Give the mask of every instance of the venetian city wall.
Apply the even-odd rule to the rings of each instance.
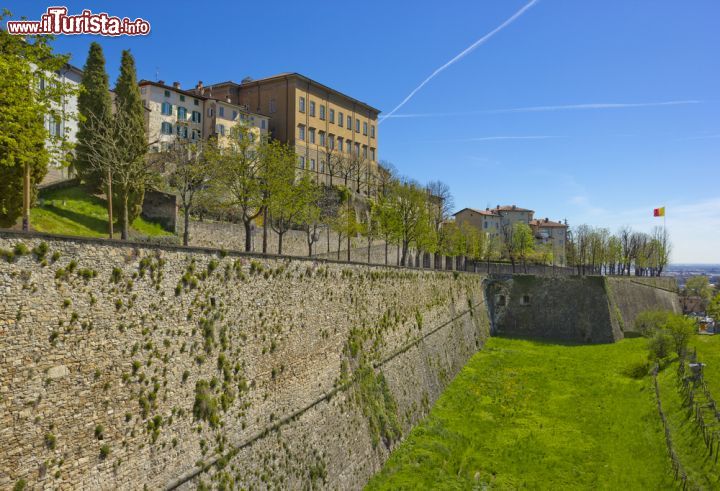
[[[282,257],[263,257],[208,249],[147,246],[102,240],[78,239],[0,232],[0,296],[0,489],[25,481],[30,487],[88,489],[193,488],[203,484],[257,487],[357,489],[379,468],[391,450],[427,412],[449,381],[481,346],[490,329],[484,302],[483,275],[413,270]]]

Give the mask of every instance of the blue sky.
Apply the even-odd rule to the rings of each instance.
[[[439,178],[451,185],[457,208],[513,204],[534,209],[537,216],[616,229],[625,224],[647,231],[662,221],[651,217],[653,207],[667,206],[667,225],[674,243],[673,262],[720,262],[720,59],[716,53],[720,42],[720,3],[714,0],[584,0],[539,0],[499,32],[438,74],[379,127],[379,156],[395,165],[401,173],[423,182]],[[214,1],[205,8],[196,2],[67,2],[71,14],[84,8],[151,21],[150,37],[112,39],[88,36],[63,36],[56,41],[56,50],[73,54],[72,63],[83,66],[90,41],[99,40],[105,49],[109,72],[114,82],[121,49],[130,48],[135,54],[140,78],[180,81],[185,86],[293,71],[302,73],[390,113],[428,76],[529,4],[529,0],[445,1],[366,1],[356,8],[308,0],[271,8],[261,2]],[[38,19],[50,3],[10,0],[8,7],[15,15]]]

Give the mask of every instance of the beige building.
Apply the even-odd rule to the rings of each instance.
[[[315,173],[318,181],[330,184],[352,184],[352,188],[366,194],[374,192],[378,158],[378,120],[379,110],[329,87],[296,73],[287,73],[256,80],[246,78],[240,84],[230,81],[204,87],[199,83],[195,92],[205,97],[230,101],[235,104],[246,106],[249,110],[269,117],[269,131],[273,137],[294,147],[298,157],[298,167]]]
[[[233,136],[233,129],[238,126],[242,126],[246,131],[241,133],[253,141],[258,141],[262,138],[267,137],[269,133],[269,117],[253,113],[247,110],[247,107],[231,103],[227,100],[220,100],[205,98],[205,117],[203,127],[203,131],[207,138],[216,137],[221,145],[226,141]]]
[[[567,230],[567,224],[551,221],[546,218],[542,220],[533,219],[534,211],[513,205],[502,206],[498,205],[494,208],[487,208],[483,210],[470,208],[465,208],[454,214],[457,224],[467,223],[488,234],[489,237],[498,237],[505,242],[511,239],[514,223],[523,223],[531,227],[537,246],[545,246],[550,244],[553,254],[553,263],[557,265],[566,265],[565,245]]]

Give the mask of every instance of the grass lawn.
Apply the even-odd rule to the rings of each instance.
[[[366,489],[517,489],[670,489],[674,486],[661,423],[656,408],[651,376],[635,379],[626,375],[628,368],[646,359],[646,340],[635,338],[608,345],[578,346],[558,345],[522,340],[491,338],[484,349],[472,358],[436,403],[426,421],[419,425],[393,453],[381,472],[372,479]]]
[[[697,335],[692,337],[688,347],[691,350],[696,347],[699,361],[706,364],[704,368],[704,374],[705,380],[715,400],[720,401],[720,335],[715,335]]]
[[[31,210],[31,224],[33,229],[40,232],[79,236],[100,237],[107,237],[107,208],[105,200],[89,194],[82,187],[75,187],[46,191],[41,191],[39,197],[43,204]],[[132,222],[131,227],[137,234],[149,236],[164,236],[173,234],[164,230],[159,224],[151,222],[139,217]],[[120,227],[116,221],[115,231],[119,238]]]

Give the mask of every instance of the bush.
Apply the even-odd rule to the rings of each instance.
[[[673,339],[665,330],[657,330],[650,338],[648,342],[649,358],[654,361],[660,362],[668,358],[672,352],[673,344]]]
[[[651,337],[656,330],[663,328],[669,317],[672,313],[670,311],[654,310],[641,312],[635,319],[634,324],[635,329],[642,335],[646,337]]]
[[[689,339],[696,330],[696,321],[683,315],[671,314],[666,323],[665,328],[669,334],[673,341],[673,346],[676,353],[680,356],[685,352]]]
[[[109,456],[110,452],[110,448],[108,444],[105,444],[100,447],[100,457],[103,461],[104,460]]]

